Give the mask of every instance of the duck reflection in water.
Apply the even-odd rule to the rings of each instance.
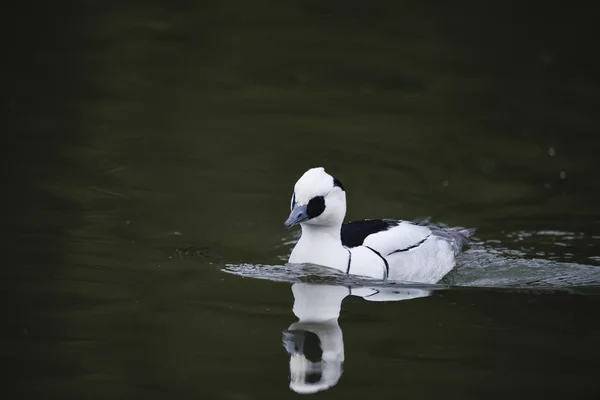
[[[293,311],[298,320],[283,332],[283,344],[290,357],[290,388],[297,393],[308,394],[326,390],[336,385],[343,373],[344,351],[343,334],[338,322],[343,299],[348,296],[357,296],[369,301],[397,301],[413,299],[430,295],[430,291],[422,289],[401,287],[397,288],[373,288],[365,287],[355,288],[344,286],[300,283],[296,283],[291,286],[294,297]]]

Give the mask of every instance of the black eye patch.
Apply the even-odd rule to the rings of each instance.
[[[310,219],[315,218],[322,214],[324,212],[325,208],[325,201],[323,196],[318,196],[313,198],[308,202],[307,207],[307,214]]]

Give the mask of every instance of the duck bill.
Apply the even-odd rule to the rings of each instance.
[[[299,206],[295,206],[292,210],[287,220],[285,221],[284,226],[288,229],[300,223],[309,219],[307,212],[307,205],[301,205]]]

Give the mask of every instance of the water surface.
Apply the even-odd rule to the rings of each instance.
[[[17,7],[6,23],[9,30],[2,97],[6,139],[2,146],[4,204],[1,231],[5,257],[0,276],[4,321],[0,336],[6,391],[10,398],[285,398],[297,395],[289,389],[290,365],[281,334],[294,323],[292,283],[388,287],[391,283],[355,281],[283,266],[298,232],[283,229],[294,181],[309,167],[324,166],[345,184],[350,220],[369,218],[429,219],[435,223],[478,228],[475,243],[458,259],[458,267],[427,295],[406,301],[374,302],[353,295],[342,301],[339,322],[344,344],[343,375],[323,397],[505,398],[509,396],[597,398],[600,286],[598,146],[600,87],[594,12],[580,8],[547,4],[542,8],[511,2],[494,5],[397,3],[303,2],[293,5],[229,1],[217,3],[150,4],[91,2]]]

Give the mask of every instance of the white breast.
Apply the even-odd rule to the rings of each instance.
[[[346,273],[348,263],[349,253],[339,242],[336,237],[326,233],[322,233],[318,230],[312,230],[309,228],[302,228],[306,229],[290,255],[289,262],[298,264],[305,263],[320,265],[337,269]]]

